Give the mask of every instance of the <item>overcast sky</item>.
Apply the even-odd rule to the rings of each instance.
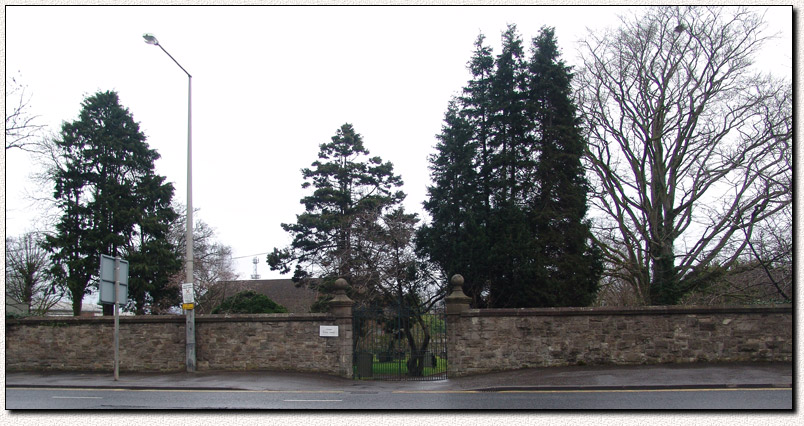
[[[13,76],[27,86],[32,111],[51,132],[58,133],[62,122],[77,119],[82,99],[99,91],[115,90],[147,136],[149,145],[162,155],[155,168],[176,186],[175,199],[186,204],[187,76],[158,47],[144,43],[142,33],[153,33],[164,47],[192,76],[193,164],[193,202],[198,218],[216,229],[219,241],[232,247],[241,280],[253,273],[252,257],[258,256],[261,278],[280,278],[266,267],[264,253],[291,242],[279,224],[293,222],[303,208],[298,202],[304,195],[300,170],[316,160],[319,144],[328,142],[342,124],[352,123],[370,152],[392,162],[405,183],[407,210],[421,213],[429,178],[428,163],[450,98],[459,93],[471,76],[466,68],[477,35],[483,33],[498,54],[500,35],[508,23],[516,24],[527,46],[543,25],[553,26],[566,63],[576,64],[577,41],[593,30],[617,25],[617,15],[636,8],[600,7],[198,7],[142,6],[118,7],[6,6],[6,80]],[[6,231],[11,237],[36,228],[41,213],[24,194],[37,192],[29,177],[34,168],[30,157],[18,151],[6,152]],[[788,76],[792,74],[792,7],[764,7],[769,33],[779,32],[781,37],[768,43],[759,62],[762,69]]]

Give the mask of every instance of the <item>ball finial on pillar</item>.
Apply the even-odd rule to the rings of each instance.
[[[340,278],[335,281],[333,287],[336,292],[345,291],[348,287],[348,283],[344,278]]]
[[[465,295],[462,289],[462,285],[464,284],[464,280],[463,276],[459,274],[454,274],[451,279],[451,282],[453,286],[451,294],[445,298],[447,314],[456,314],[468,310],[470,306],[471,298]]]

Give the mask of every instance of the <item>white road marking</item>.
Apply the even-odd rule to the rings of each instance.
[[[342,400],[282,400],[285,402],[342,402]]]
[[[54,396],[51,398],[56,399],[103,399],[103,397],[84,397],[62,396]]]

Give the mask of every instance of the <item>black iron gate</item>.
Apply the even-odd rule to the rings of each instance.
[[[384,308],[370,308],[360,307],[353,310],[353,330],[354,378],[359,379],[427,381],[447,379],[446,321],[443,310],[421,313],[409,308],[388,307]]]

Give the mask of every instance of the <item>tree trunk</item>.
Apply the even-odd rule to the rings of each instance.
[[[76,316],[80,316],[80,314],[82,310],[82,306],[83,292],[80,292],[77,296],[74,291],[72,294],[72,303],[73,315]]]
[[[429,345],[430,335],[421,318],[418,314],[414,314],[424,333],[424,338],[421,347],[417,348],[416,342],[412,330],[411,322],[409,317],[403,318],[403,328],[408,341],[411,352],[410,358],[407,362],[408,375],[412,377],[419,377],[423,376],[424,364],[425,366],[424,359],[426,351]]]

